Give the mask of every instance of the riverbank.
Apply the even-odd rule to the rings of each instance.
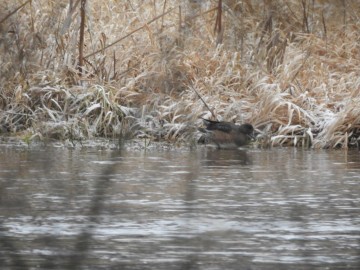
[[[263,134],[258,141],[260,146],[300,146],[318,148],[358,147],[360,135],[360,49],[358,40],[360,3],[345,3],[338,0],[326,5],[321,2],[278,1],[274,4],[257,1],[228,1],[220,7],[210,1],[192,2],[178,6],[178,1],[135,1],[91,3],[83,0],[86,5],[82,13],[79,2],[70,5],[68,1],[24,1],[25,5],[5,0],[0,15],[1,44],[0,79],[1,135],[20,137],[26,143],[37,140],[80,141],[102,137],[174,143],[196,143],[197,127],[203,125],[200,117],[211,118],[213,113],[219,120],[251,123]]]

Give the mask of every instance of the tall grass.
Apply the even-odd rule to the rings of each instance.
[[[1,132],[33,137],[77,140],[99,136],[130,138],[134,137],[183,142],[195,141],[197,126],[201,124],[200,116],[211,118],[211,114],[193,89],[197,91],[219,119],[241,123],[249,122],[262,131],[267,145],[293,145],[319,148],[346,147],[360,144],[360,50],[359,46],[360,18],[360,3],[356,1],[262,1],[215,1],[135,0],[121,1],[47,0],[17,1],[3,0],[0,5],[0,118]]]

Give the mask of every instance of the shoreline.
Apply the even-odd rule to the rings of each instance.
[[[264,134],[261,143],[265,146],[304,146],[319,149],[360,147],[360,49],[358,38],[360,23],[355,14],[360,14],[360,3],[347,3],[337,0],[327,4],[318,3],[311,5],[301,1],[286,1],[286,6],[280,1],[246,1],[241,5],[236,1],[215,5],[214,1],[206,0],[179,4],[176,0],[165,1],[166,7],[159,1],[152,2],[133,0],[131,6],[127,1],[83,2],[86,8],[82,9],[66,1],[52,2],[36,0],[19,5],[15,1],[5,0],[0,13],[0,86],[0,134],[20,134],[25,142],[51,139],[77,141],[99,137],[150,138],[160,141],[175,143],[188,142],[201,124],[200,118],[213,118],[238,124],[250,123]]]

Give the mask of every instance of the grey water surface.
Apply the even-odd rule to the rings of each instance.
[[[43,147],[27,149],[4,146],[0,146],[0,269],[218,269],[360,269],[360,152],[356,150],[304,150],[291,148],[219,150],[204,148],[193,150],[182,149],[139,151],[83,149],[71,150],[65,148]]]

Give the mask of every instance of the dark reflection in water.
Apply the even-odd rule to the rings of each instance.
[[[50,148],[25,150],[0,146],[0,261],[1,269],[360,269],[360,156],[358,151],[305,151],[297,149],[247,150],[225,150],[199,149],[195,151],[176,150],[141,152],[73,150]]]

